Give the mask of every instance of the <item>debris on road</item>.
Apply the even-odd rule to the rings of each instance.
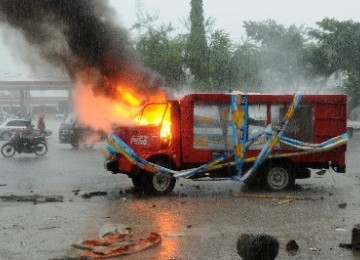
[[[295,251],[299,249],[299,245],[297,243],[294,239],[292,239],[288,241],[286,245],[286,250],[289,251]]]
[[[156,245],[161,242],[161,237],[158,233],[152,232],[146,237],[136,237],[131,233],[121,233],[112,235],[108,235],[102,238],[98,238],[81,241],[72,245],[75,248],[84,250],[79,256],[92,258],[93,259],[113,257],[135,253]]]
[[[36,195],[38,194],[30,195],[15,195],[11,194],[13,195],[4,196],[0,196],[0,199],[2,199],[6,201],[28,202],[40,203],[43,202],[63,202],[63,196],[59,195]]]
[[[267,258],[265,259],[271,260],[275,259],[278,253],[279,248],[279,244],[278,240],[274,236],[267,234],[262,233],[260,234],[253,234],[241,233],[237,241],[237,253],[241,256],[243,260],[263,260],[265,255]]]
[[[101,238],[109,235],[113,235],[122,233],[130,233],[132,232],[132,228],[122,224],[117,224],[107,223],[102,226],[102,227],[99,231],[99,237],[101,237]]]
[[[295,201],[295,199],[285,199],[287,200],[282,200],[274,203],[273,205],[276,206],[287,204],[291,202]]]
[[[247,198],[266,199],[274,199],[293,200],[304,200],[315,201],[315,199],[307,196],[300,196],[286,195],[276,194],[272,194],[262,193],[264,194],[258,193],[232,193],[232,196],[238,198]]]
[[[340,243],[339,246],[340,247],[348,249],[351,249],[360,250],[360,224],[355,224],[352,230],[352,236],[351,243]]]
[[[105,196],[109,194],[105,191],[95,191],[93,192],[85,192],[81,194],[81,197],[86,198],[90,198],[94,196]]]
[[[347,203],[339,203],[338,206],[339,208],[343,209],[347,207]]]

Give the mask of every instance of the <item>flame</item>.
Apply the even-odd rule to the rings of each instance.
[[[130,105],[133,106],[137,107],[141,105],[141,103],[142,99],[136,96],[136,94],[131,92],[131,88],[120,85],[120,86],[117,87],[117,91],[120,96],[120,98]]]
[[[155,104],[150,104],[145,107],[142,114],[139,115],[138,120],[139,124],[142,125],[161,125],[160,136],[160,138],[166,141],[170,140],[171,138],[171,119],[170,108],[171,108],[170,104],[166,103],[153,103]]]
[[[170,121],[170,111],[165,113],[159,107],[149,113],[141,117],[141,120],[137,117],[145,104],[152,103],[162,103],[163,107],[166,106],[166,93],[158,89],[148,90],[144,93],[140,91],[138,87],[125,84],[116,84],[115,90],[112,96],[99,95],[94,93],[93,88],[95,80],[93,80],[87,74],[86,76],[82,75],[77,78],[75,90],[73,92],[75,110],[78,115],[80,122],[85,125],[88,125],[95,129],[101,129],[109,133],[111,132],[114,125],[131,125],[138,124],[142,125],[153,124],[161,124],[163,118]],[[162,130],[162,135],[169,137],[168,130]],[[166,123],[166,128],[170,129],[169,123]]]

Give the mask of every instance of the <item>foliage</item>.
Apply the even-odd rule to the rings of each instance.
[[[303,27],[297,27],[293,25],[287,28],[271,20],[261,22],[245,22],[244,25],[249,40],[253,41],[255,45],[259,47],[260,62],[256,63],[260,66],[259,70],[254,70],[261,75],[259,75],[262,81],[265,86],[291,88],[295,91],[309,79],[310,74],[308,69],[309,67],[309,62],[307,58],[309,51],[307,47],[306,32]]]
[[[351,110],[356,107],[360,105],[360,77],[359,73],[349,73],[348,78],[346,85],[346,91],[349,96],[349,110]]]
[[[208,50],[205,30],[204,26],[203,5],[203,0],[191,0],[191,5],[190,20],[191,24],[190,33],[188,36],[186,44],[186,63],[191,72],[194,76],[195,81],[203,83],[207,82],[208,73],[207,69],[208,61]]]
[[[314,55],[313,58],[318,58],[317,67],[318,70],[326,71],[329,73],[333,73],[339,70],[344,71],[348,74],[348,81],[346,85],[346,91],[350,97],[350,109],[360,104],[360,23],[356,23],[352,21],[339,21],[327,18],[317,23],[320,28],[310,31],[310,35],[319,42],[319,46],[315,51],[319,56]]]
[[[147,32],[139,38],[136,44],[136,49],[142,56],[144,64],[161,74],[165,79],[168,86],[175,86],[179,83],[185,81],[185,73],[183,67],[184,59],[183,55],[184,49],[184,39],[180,36],[172,38],[169,35],[170,29],[161,25],[160,29],[149,28]]]
[[[209,83],[212,88],[220,87],[224,87],[230,83],[231,79],[231,56],[232,58],[231,48],[232,44],[228,34],[221,30],[217,30],[211,34],[209,48],[208,71],[209,78],[208,79]]]
[[[260,61],[261,63],[260,54],[260,48],[254,44],[250,42],[245,42],[238,46],[234,52],[231,59],[231,66],[230,70],[232,82],[233,87],[242,89],[246,91],[258,91],[262,86],[262,81],[260,77]]]

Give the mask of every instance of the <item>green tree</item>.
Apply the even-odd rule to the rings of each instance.
[[[208,72],[208,79],[210,87],[215,88],[219,87],[223,88],[229,85],[231,81],[231,59],[232,55],[231,50],[232,43],[229,37],[229,34],[221,30],[217,30],[211,34],[209,46]]]
[[[261,64],[260,53],[260,48],[254,44],[247,41],[237,47],[234,52],[231,59],[231,66],[230,71],[231,75],[230,79],[232,80],[231,84],[233,88],[237,88],[241,89],[245,91],[259,91],[262,86],[262,81],[260,75],[260,68]]]
[[[165,78],[167,86],[175,87],[185,81],[184,62],[184,55],[185,41],[184,37],[178,36],[174,37],[170,37],[171,27],[161,26],[159,29],[149,28],[147,32],[142,35],[138,40],[136,44],[136,50],[141,54],[144,65],[156,71]]]
[[[262,80],[264,86],[278,87],[289,89],[289,86],[294,92],[303,85],[310,79],[308,70],[309,66],[307,58],[306,60],[308,50],[306,47],[306,30],[302,27],[290,26],[287,28],[271,20],[261,22],[245,22],[244,26],[249,41],[252,42],[259,47],[260,59],[260,65],[259,74]]]
[[[333,73],[339,70],[345,72],[348,76],[348,80],[345,85],[346,87],[345,91],[349,94],[350,104],[349,108],[352,109],[360,104],[360,27],[360,23],[354,22],[350,20],[348,21],[338,21],[334,19],[326,18],[316,24],[320,27],[311,31],[310,30],[310,35],[320,43],[315,51],[319,54],[316,66],[317,70],[326,71],[329,73]],[[320,61],[319,57],[323,58]]]
[[[196,84],[203,84],[207,81],[208,75],[208,71],[207,67],[208,61],[208,50],[205,30],[204,26],[203,5],[203,0],[191,0],[190,24],[190,33],[188,36],[186,44],[186,63],[191,72],[194,76]]]

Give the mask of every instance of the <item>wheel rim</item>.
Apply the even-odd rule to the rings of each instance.
[[[271,168],[269,172],[267,177],[267,181],[270,187],[275,190],[279,190],[283,189],[288,185],[289,181],[289,177],[288,173],[286,169],[282,167],[273,167],[275,168]]]
[[[15,154],[15,150],[13,146],[11,145],[6,145],[2,147],[2,153],[4,157],[11,157]]]
[[[38,143],[35,148],[35,154],[39,155],[40,156],[45,155],[47,151],[47,146],[43,143]]]
[[[155,173],[152,179],[153,187],[158,191],[162,192],[166,191],[169,186],[171,183],[171,178],[165,174],[161,173]]]

